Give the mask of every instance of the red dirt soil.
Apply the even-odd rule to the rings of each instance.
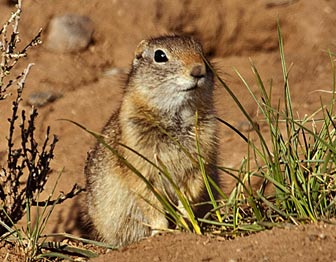
[[[294,110],[300,117],[313,112],[320,107],[320,97],[326,101],[331,96],[316,90],[331,90],[331,69],[327,50],[336,51],[336,2],[331,0],[257,0],[253,1],[195,0],[168,1],[152,0],[123,1],[119,0],[104,1],[94,0],[55,1],[33,0],[24,2],[20,31],[23,43],[30,41],[40,28],[44,29],[42,39],[48,34],[48,23],[53,16],[72,13],[91,17],[95,27],[93,42],[87,50],[78,53],[60,54],[49,51],[44,45],[29,50],[27,59],[12,73],[19,72],[30,62],[35,63],[27,79],[24,98],[37,91],[51,91],[59,93],[61,97],[39,109],[37,132],[42,140],[47,126],[60,138],[52,165],[55,174],[64,168],[62,179],[56,191],[68,192],[75,183],[85,186],[85,179],[83,171],[87,152],[94,144],[94,139],[74,125],[57,119],[70,119],[80,123],[92,130],[99,131],[120,102],[123,74],[107,74],[114,67],[121,72],[127,72],[136,46],[142,39],[167,33],[191,34],[202,42],[208,55],[220,74],[240,99],[249,113],[258,121],[257,107],[234,71],[236,67],[257,93],[257,88],[250,66],[249,57],[253,60],[265,82],[273,80],[273,100],[282,99],[283,85],[276,26],[279,17],[285,43],[285,52],[288,65],[293,62],[290,79]],[[118,251],[112,251],[94,261],[295,261],[336,261],[336,231],[334,226],[317,224],[297,227],[289,226],[231,240],[219,240],[218,238],[185,234],[167,234],[150,238]],[[68,201],[56,208],[45,232],[67,232],[79,235],[78,222],[80,212],[79,197]],[[223,126],[220,132],[220,164],[229,167],[238,167],[248,147],[235,133]],[[245,119],[224,89],[218,86],[216,90],[217,111],[219,116],[244,131]],[[0,161],[4,160],[7,131],[6,120],[11,113],[9,101],[0,103]],[[13,8],[7,5],[7,1],[0,0],[0,25],[8,18]],[[228,193],[233,185],[232,179],[223,175],[223,187]],[[52,175],[46,190],[50,192],[56,177]],[[22,104],[22,109],[29,111],[30,106]],[[5,256],[1,250],[0,259]]]

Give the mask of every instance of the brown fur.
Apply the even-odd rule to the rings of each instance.
[[[178,206],[178,199],[174,190],[157,169],[134,153],[122,147],[119,143],[125,144],[153,162],[158,163],[162,162],[169,172],[175,182],[192,203],[201,202],[206,194],[203,181],[198,163],[190,159],[181,148],[171,137],[176,140],[197,160],[197,154],[195,135],[196,110],[198,115],[198,124],[197,129],[200,135],[201,153],[207,163],[206,168],[207,174],[216,179],[216,170],[210,166],[216,162],[216,128],[213,105],[213,75],[203,60],[203,53],[200,44],[188,37],[170,36],[166,36],[142,41],[136,49],[131,71],[128,78],[123,99],[120,108],[110,119],[103,130],[106,142],[114,148],[134,166],[160,191],[166,193],[173,202]],[[131,243],[151,235],[155,230],[168,228],[168,222],[164,214],[157,209],[161,209],[160,203],[142,180],[124,165],[118,158],[102,145],[98,144],[95,149],[89,156],[85,171],[87,176],[87,202],[88,214],[92,224],[100,239],[118,247]],[[155,53],[159,48],[166,54],[168,61],[164,62],[156,62],[154,58]],[[149,201],[152,205],[143,200]]]

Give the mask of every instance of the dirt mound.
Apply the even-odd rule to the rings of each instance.
[[[180,233],[160,236],[148,239],[118,251],[108,253],[104,256],[91,260],[96,262],[111,261],[142,261],[204,261],[219,262],[226,261],[230,262],[251,261],[280,261],[284,262],[301,261],[333,261],[336,252],[332,245],[336,245],[336,235],[335,226],[320,224],[322,225],[310,225],[297,227],[289,226],[286,228],[278,228],[245,237],[239,237],[233,240],[224,240],[219,238]]]

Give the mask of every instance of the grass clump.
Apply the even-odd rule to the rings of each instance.
[[[336,142],[334,109],[335,79],[335,70],[332,55],[330,54],[332,70],[332,94],[330,103],[326,105],[321,104],[321,108],[312,114],[301,119],[296,119],[293,111],[288,78],[289,74],[285,60],[282,35],[278,24],[279,46],[284,83],[283,88],[284,106],[279,103],[273,107],[272,100],[272,86],[267,89],[262,80],[256,67],[251,63],[252,70],[261,95],[260,100],[254,95],[250,86],[237,70],[238,75],[256,103],[266,125],[265,129],[261,131],[226,84],[220,79],[221,83],[234,99],[252,126],[258,138],[257,143],[239,133],[248,144],[248,155],[243,161],[241,167],[237,170],[220,169],[237,178],[237,184],[229,198],[222,202],[225,225],[232,229],[229,233],[258,231],[269,227],[278,226],[280,222],[288,222],[296,224],[307,222],[325,221],[335,216],[336,212],[336,185],[335,181],[336,159]],[[263,180],[261,187],[256,189],[251,186],[250,182],[253,177],[258,177]],[[272,189],[270,193],[266,193],[266,186]],[[212,225],[214,221],[204,221]]]

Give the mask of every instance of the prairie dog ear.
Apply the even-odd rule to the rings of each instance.
[[[148,41],[146,40],[142,40],[138,45],[136,49],[134,54],[135,58],[135,59],[139,59],[143,57],[143,54],[145,50],[148,45]]]

